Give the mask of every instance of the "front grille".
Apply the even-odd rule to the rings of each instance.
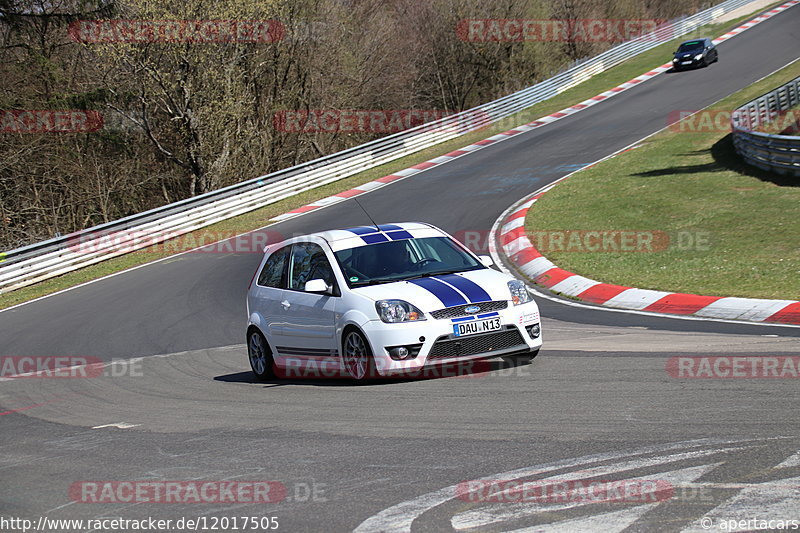
[[[447,319],[456,318],[478,314],[506,309],[508,305],[508,301],[490,301],[486,302],[465,304],[434,311],[430,314],[436,319]],[[472,306],[476,306],[481,309],[475,313],[467,313],[465,309]]]
[[[516,327],[508,326],[506,330],[486,334],[456,338],[443,337],[435,342],[428,357],[430,359],[440,359],[467,356],[514,348],[525,349],[527,345],[519,331]]]

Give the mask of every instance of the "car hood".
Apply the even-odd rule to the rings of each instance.
[[[514,277],[489,268],[455,274],[435,276],[363,287],[353,289],[353,292],[374,300],[391,299],[404,300],[416,306],[423,312],[429,312],[453,306],[486,301],[499,301],[510,300],[511,296],[507,284]]]

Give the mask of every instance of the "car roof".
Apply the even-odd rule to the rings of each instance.
[[[263,249],[265,253],[270,254],[284,247],[295,243],[321,240],[326,241],[334,252],[346,249],[359,247],[382,242],[399,241],[409,239],[436,237],[451,237],[446,233],[430,224],[415,222],[406,222],[364,226],[359,226],[350,228],[331,230],[298,236],[278,242],[266,245]]]
[[[447,234],[432,225],[418,222],[408,222],[373,225],[366,225],[343,229],[332,230],[311,234],[326,240],[334,251],[341,250],[385,242],[416,238],[437,237],[447,237]]]
[[[679,46],[681,46],[688,43],[701,42],[709,41],[710,39],[706,37],[700,37],[698,38],[690,39],[682,42]]]

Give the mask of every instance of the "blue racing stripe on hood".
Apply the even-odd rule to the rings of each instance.
[[[421,279],[408,280],[408,282],[416,285],[429,291],[441,301],[445,307],[451,307],[468,303],[458,292],[448,285],[434,278],[419,278]]]
[[[446,274],[448,275],[436,276],[434,279],[446,282],[465,294],[470,301],[470,303],[477,303],[490,301],[492,300],[490,296],[484,289],[474,282],[464,277],[453,274]]]

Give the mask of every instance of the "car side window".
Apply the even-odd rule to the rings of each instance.
[[[258,277],[257,284],[264,287],[281,288],[285,288],[285,276],[288,259],[291,246],[287,246],[275,252],[268,258]]]
[[[298,243],[293,246],[289,272],[289,288],[294,290],[305,291],[305,283],[313,279],[322,279],[330,286],[335,286],[333,271],[329,262],[321,246],[313,243]]]
[[[327,259],[324,261],[318,261],[312,268],[312,270],[308,280],[319,279],[323,279],[327,285],[332,286],[334,285],[334,277],[332,269]]]

